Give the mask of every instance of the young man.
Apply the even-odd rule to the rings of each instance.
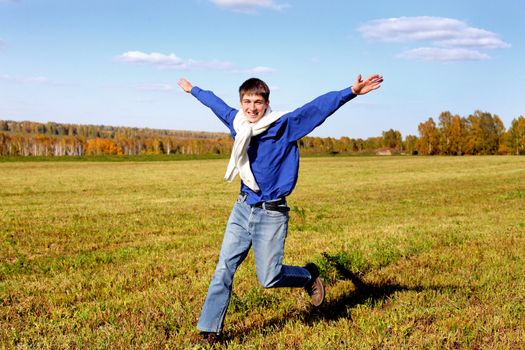
[[[272,112],[269,103],[270,90],[262,80],[252,78],[244,82],[239,89],[241,111],[229,106],[211,92],[200,89],[185,79],[180,79],[178,83],[185,92],[190,93],[211,110],[228,128],[235,141],[225,178],[231,182],[238,173],[241,179],[240,194],[232,210],[225,232],[219,258],[197,326],[203,344],[216,342],[223,327],[223,323],[230,299],[235,271],[246,257],[251,247],[253,248],[258,280],[263,288],[290,287],[302,287],[307,291],[314,306],[320,306],[324,299],[324,289],[316,264],[308,263],[305,267],[282,265],[284,247],[288,226],[288,207],[285,198],[292,193],[298,179],[299,155],[296,141],[308,134],[341,106],[355,97],[379,88],[383,80],[382,76],[375,74],[363,80],[360,74],[351,88],[330,92],[291,112]]]

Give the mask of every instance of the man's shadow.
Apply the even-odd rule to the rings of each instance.
[[[375,283],[366,283],[363,279],[364,275],[355,273],[350,270],[333,256],[324,253],[323,256],[335,269],[339,281],[351,281],[355,288],[343,294],[336,298],[324,303],[320,308],[309,310],[305,312],[305,320],[310,323],[320,320],[336,320],[342,318],[351,318],[350,310],[359,305],[378,305],[389,299],[395,292],[412,291],[420,292],[426,289],[440,290],[445,289],[450,289],[450,286],[442,287],[425,287],[419,286],[411,287],[396,283],[387,282]]]
[[[295,309],[268,320],[261,324],[254,326],[243,327],[227,332],[227,338],[231,339],[236,338],[241,340],[251,332],[256,331],[263,334],[285,326],[291,319],[300,320],[308,324],[312,324],[325,320],[333,321],[343,318],[351,319],[351,309],[359,305],[379,305],[390,298],[394,293],[412,291],[419,292],[427,290],[444,291],[450,291],[459,288],[453,285],[433,286],[408,286],[397,283],[386,282],[374,283],[368,283],[363,280],[363,275],[356,274],[350,270],[336,259],[337,255],[331,255],[324,253],[323,255],[326,260],[336,270],[337,280],[331,284],[335,285],[337,282],[346,280],[352,282],[355,288],[352,290],[344,293],[336,298],[324,303],[321,307],[302,310]]]

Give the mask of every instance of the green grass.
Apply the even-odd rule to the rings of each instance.
[[[226,321],[223,349],[525,349],[525,157],[493,157],[331,157],[302,159],[298,186],[289,200],[292,210],[284,263],[301,264],[314,260],[320,265],[327,288],[327,303],[319,310],[310,310],[308,296],[300,289],[263,290],[257,283],[252,254],[236,274],[234,293]],[[0,348],[17,349],[188,349],[217,257],[225,224],[239,186],[222,181],[227,159],[174,162],[129,161],[125,162],[1,162],[0,172]]]
[[[180,154],[142,154],[140,155],[96,155],[74,156],[0,156],[0,163],[7,162],[40,162],[44,161],[57,162],[76,162],[80,161],[97,162],[119,162],[134,161],[138,162],[155,161],[168,161],[191,160],[223,159],[229,157],[228,155],[216,154],[204,154],[200,155]]]

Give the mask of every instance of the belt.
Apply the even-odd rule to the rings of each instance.
[[[267,201],[254,204],[253,207],[262,208],[271,211],[286,212],[290,211],[290,209],[287,205],[286,199],[287,198],[283,197],[276,200]],[[241,195],[243,194],[242,192]]]

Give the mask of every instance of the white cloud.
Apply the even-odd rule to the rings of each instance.
[[[496,34],[486,30],[470,27],[465,23],[456,19],[424,16],[425,17],[405,17],[375,20],[368,23],[360,27],[359,31],[368,39],[390,42],[404,42],[427,41],[446,46],[467,46],[483,48],[505,48],[511,46],[500,39]]]
[[[29,83],[44,84],[48,84],[52,82],[49,79],[49,78],[41,76],[37,76],[39,77],[28,77],[23,79],[22,82]]]
[[[436,41],[436,44],[449,47],[451,46],[468,47],[472,47],[484,49],[494,49],[509,48],[511,45],[503,41],[495,34],[491,32],[485,30],[474,28],[467,28],[461,32],[461,35],[453,36]]]
[[[139,51],[130,51],[115,57],[115,60],[119,62],[135,64],[146,64],[154,66],[158,68],[165,69],[192,70],[190,69],[216,70],[237,73],[242,73],[263,74],[275,72],[273,68],[263,66],[259,66],[248,69],[242,69],[237,67],[231,62],[215,60],[206,61],[202,61],[191,59],[183,59],[173,54],[168,55],[159,53],[146,53]]]
[[[424,47],[422,48],[418,48],[406,51],[399,55],[398,57],[406,59],[419,59],[431,61],[454,61],[477,60],[485,60],[490,58],[488,55],[475,50],[466,49],[462,48],[440,48]]]
[[[231,9],[236,11],[245,12],[255,12],[259,8],[263,8],[275,10],[282,10],[290,6],[287,4],[279,4],[272,0],[210,0],[211,2],[220,7]]]
[[[52,84],[52,83],[49,78],[40,76],[32,77],[14,77],[9,75],[3,74],[4,75],[0,75],[0,81],[28,84]]]
[[[2,49],[6,47],[7,45],[7,43],[3,40],[0,38],[0,49]]]
[[[365,24],[358,29],[365,38],[375,41],[398,43],[426,42],[437,47],[431,48],[425,47],[408,51],[399,56],[407,58],[418,58],[444,60],[458,60],[487,59],[489,56],[476,50],[509,48],[510,44],[501,40],[497,34],[486,30],[469,26],[464,22],[456,19],[437,17],[423,16],[419,17],[404,17],[374,20]]]
[[[258,66],[251,69],[251,72],[255,73],[260,74],[272,73],[275,72],[275,69],[268,67],[262,66]]]
[[[183,59],[173,54],[168,55],[159,53],[146,53],[139,51],[130,51],[117,56],[115,59],[120,62],[136,64],[148,64],[164,69],[171,69],[186,70],[196,68],[214,70],[227,70],[233,67],[232,63],[214,60],[210,61],[198,61],[191,59]]]
[[[159,53],[146,53],[138,51],[129,51],[116,57],[116,60],[122,62],[126,63],[141,64],[149,64],[164,68],[181,69],[187,69],[189,64],[182,59],[173,54],[167,55]]]

